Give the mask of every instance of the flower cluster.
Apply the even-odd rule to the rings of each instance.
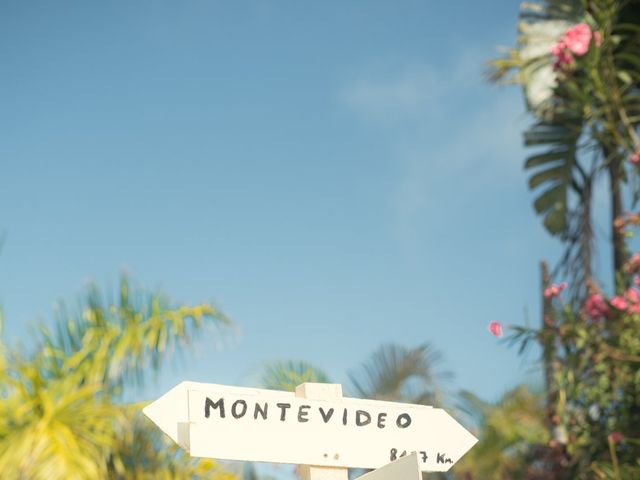
[[[636,252],[624,265],[623,268],[626,273],[633,274],[640,274],[640,252]]]
[[[585,55],[588,51],[593,38],[597,48],[601,45],[601,36],[599,32],[593,32],[587,23],[580,23],[569,28],[552,48],[550,53],[557,58],[554,64],[554,69],[561,69],[573,65],[574,61],[574,55],[579,57]]]
[[[640,213],[636,213],[626,212],[625,214],[615,218],[613,222],[614,227],[622,236],[627,237],[634,236],[628,228],[636,228],[640,227]],[[639,254],[637,254],[623,266],[624,273],[640,273],[640,258]]]
[[[614,296],[610,302],[612,306],[621,311],[625,311],[632,314],[636,314],[640,313],[640,295],[637,290],[632,287],[627,290],[623,295]]]
[[[582,312],[594,322],[598,322],[604,320],[611,320],[615,311],[631,314],[640,314],[640,294],[636,288],[631,287],[622,295],[617,295],[608,299],[594,288],[589,288],[592,292],[588,297],[583,305]],[[550,299],[559,296],[561,292],[567,288],[567,283],[563,282],[558,284],[553,284],[544,289],[544,298]],[[625,265],[625,270],[629,273],[640,274],[640,252],[636,252],[628,261]],[[503,336],[503,328],[501,323],[496,321],[491,321],[488,326],[488,329],[492,335],[499,338]],[[635,286],[640,287],[640,276],[636,276],[634,279]],[[633,217],[633,222],[637,222],[640,216],[635,214],[628,216]]]
[[[559,284],[553,284],[546,288],[543,293],[544,297],[548,299],[550,298],[557,297],[561,292],[567,288],[567,286],[566,282],[563,282]]]
[[[621,432],[617,431],[616,431],[609,433],[608,437],[611,442],[615,444],[615,443],[619,443],[623,441],[624,440],[624,436]]]
[[[584,311],[593,321],[597,321],[609,318],[610,314],[609,306],[603,296],[599,293],[594,293],[589,296],[586,301],[584,307]]]

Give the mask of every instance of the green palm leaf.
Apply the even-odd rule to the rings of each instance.
[[[328,375],[321,369],[305,361],[296,361],[286,360],[284,361],[275,361],[265,365],[260,382],[262,386],[269,389],[289,391],[294,391],[297,386],[305,382],[322,383],[330,383]]]
[[[442,403],[442,395],[441,383],[452,377],[451,373],[441,369],[442,355],[427,343],[414,348],[409,348],[392,344],[383,345],[373,353],[367,362],[363,363],[359,369],[349,375],[353,392],[357,397],[412,403],[433,405]]]
[[[2,478],[20,478],[38,480],[79,479],[182,479],[203,478],[230,479],[235,477],[216,466],[214,462],[193,460],[166,443],[161,434],[139,416],[140,405],[127,407],[117,403],[125,387],[133,383],[144,383],[147,371],[156,371],[171,352],[189,344],[207,328],[219,328],[229,324],[229,320],[212,305],[206,303],[194,306],[175,306],[162,294],[147,295],[137,289],[133,294],[128,280],[123,276],[116,301],[101,295],[96,287],[92,287],[81,303],[77,313],[71,313],[62,306],[54,333],[42,326],[37,350],[29,357],[10,351],[4,370],[0,370],[0,470]]]

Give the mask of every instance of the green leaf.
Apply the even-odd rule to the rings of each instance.
[[[555,208],[549,211],[544,218],[543,223],[546,228],[551,234],[555,235],[559,235],[563,233],[565,229],[566,225],[566,213],[565,209],[560,207],[561,208]]]
[[[529,188],[534,189],[544,183],[551,181],[558,182],[562,184],[566,184],[568,177],[568,173],[567,168],[565,164],[561,164],[560,166],[550,168],[546,170],[541,171],[531,176],[529,180]]]
[[[554,150],[534,155],[528,157],[525,163],[525,169],[529,169],[533,168],[552,162],[559,162],[566,163],[567,156],[568,154],[566,150]]]
[[[561,184],[553,187],[547,190],[539,196],[538,196],[534,202],[534,207],[537,213],[543,213],[552,208],[552,207],[558,209],[558,207],[566,203],[566,187]]]

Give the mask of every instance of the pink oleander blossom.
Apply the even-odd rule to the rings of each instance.
[[[611,305],[615,308],[622,311],[626,311],[629,306],[626,300],[621,296],[614,296],[610,301]]]
[[[631,257],[624,265],[624,270],[629,273],[640,273],[640,252],[635,252]]]
[[[619,443],[624,440],[624,436],[621,432],[617,431],[613,431],[615,432],[611,432],[608,436],[611,442],[614,443]]]
[[[502,337],[503,335],[503,328],[501,323],[497,321],[491,321],[489,324],[488,328],[491,334],[498,338]]]
[[[596,293],[589,296],[589,297],[585,303],[584,310],[589,317],[594,321],[602,320],[600,319],[604,318],[608,318],[610,313],[609,308],[606,302],[601,294]]]
[[[638,304],[636,304],[630,305],[627,311],[630,314],[640,314],[640,303]]]
[[[559,284],[553,284],[548,287],[544,290],[543,294],[545,298],[552,298],[558,296],[561,292],[567,288],[567,286],[566,282],[563,282]]]
[[[633,288],[629,288],[625,293],[625,299],[634,304],[639,303],[640,301],[640,295],[637,290]]]
[[[581,23],[575,25],[568,29],[551,49],[551,54],[557,58],[554,64],[554,69],[562,69],[571,66],[574,61],[573,55],[582,56],[588,52],[592,39],[593,39],[596,47],[600,47],[602,40],[600,32],[593,32],[587,23]]]
[[[640,215],[636,213],[627,213],[627,216],[626,223],[631,224],[636,224],[640,223]]]
[[[581,56],[587,53],[593,34],[590,27],[585,23],[580,23],[568,29],[563,36],[564,43],[569,50],[577,56]]]
[[[556,70],[562,70],[563,68],[571,66],[574,62],[574,59],[570,52],[565,51],[561,51],[558,55],[556,55],[557,58],[552,67]]]
[[[562,38],[551,48],[551,54],[557,57],[561,57],[559,56],[564,52],[567,47]]]
[[[631,314],[640,314],[640,295],[637,290],[632,287],[625,292],[624,298],[628,303],[628,307],[626,311]]]

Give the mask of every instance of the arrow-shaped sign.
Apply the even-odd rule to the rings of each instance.
[[[144,413],[169,436],[193,456],[219,459],[287,463],[333,467],[378,468],[415,451],[421,471],[446,471],[476,443],[477,439],[443,410],[432,407],[390,402],[344,398],[337,401],[314,400],[296,397],[294,393],[190,382],[183,382],[143,409]]]
[[[391,463],[371,472],[357,478],[357,480],[421,480],[421,475],[419,461],[417,454],[415,452]]]

